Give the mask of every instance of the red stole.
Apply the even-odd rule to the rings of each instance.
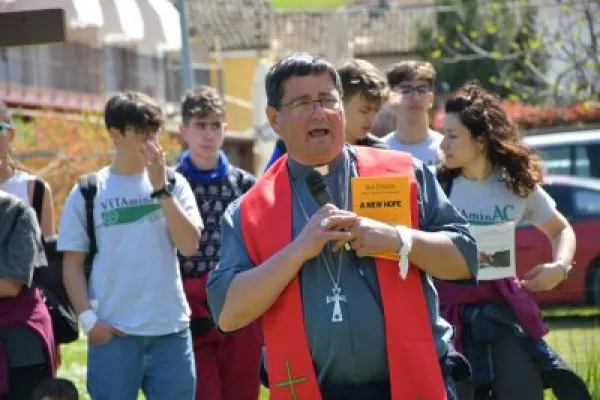
[[[446,394],[434,342],[419,270],[412,265],[406,280],[400,279],[398,262],[382,259],[376,259],[377,271],[384,311],[386,341],[392,400],[446,400]],[[277,300],[263,316],[263,324],[271,398],[275,400],[320,400],[321,396],[313,365],[305,327],[299,278],[295,277]],[[241,225],[243,238],[253,263],[258,266],[292,241],[292,196],[287,165],[287,156],[283,156],[243,198],[241,205]],[[409,175],[411,185],[412,228],[417,229],[419,224],[419,209],[417,199],[417,188],[412,157],[401,152],[376,150],[364,147],[356,147],[359,176]]]

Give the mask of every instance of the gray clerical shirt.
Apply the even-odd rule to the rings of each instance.
[[[305,323],[310,349],[315,365],[319,384],[357,384],[389,381],[383,314],[374,258],[358,258],[354,253],[343,250],[334,254],[328,245],[320,256],[309,260],[301,268],[300,277]],[[474,240],[468,231],[467,222],[450,203],[430,170],[421,162],[414,159],[415,173],[419,188],[420,218],[420,229],[429,232],[442,232],[450,238],[464,256],[472,273],[476,276],[478,268],[478,251]],[[210,273],[207,285],[209,306],[216,322],[219,318],[229,286],[237,274],[254,267],[244,243],[240,226],[240,203],[243,197],[229,205],[221,220],[222,248],[219,265]],[[299,234],[307,221],[305,213],[311,216],[320,208],[311,195],[305,182],[305,178],[312,168],[300,165],[290,158],[288,162],[293,201],[292,220],[293,238]],[[447,352],[447,344],[453,335],[452,327],[440,317],[437,293],[430,277],[422,272],[422,280],[437,353],[441,357]],[[341,208],[344,204],[342,189],[350,190],[346,177],[357,173],[347,148],[330,164],[330,173],[324,177],[334,203]],[[335,302],[328,302],[327,296],[332,296],[333,280],[337,281],[340,252],[343,252],[339,281],[339,285],[346,300],[340,302],[342,322],[331,322]],[[269,228],[265,227],[264,235],[269,235]],[[474,278],[466,283],[475,283]]]

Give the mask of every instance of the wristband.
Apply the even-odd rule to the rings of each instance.
[[[98,318],[95,312],[89,309],[79,314],[79,319],[83,332],[87,335],[89,331],[91,331],[97,322]]]
[[[398,232],[402,242],[402,246],[398,252],[401,258],[399,262],[400,275],[402,279],[406,279],[408,273],[409,265],[408,256],[412,250],[413,238],[411,229],[401,225],[396,225],[395,227]]]

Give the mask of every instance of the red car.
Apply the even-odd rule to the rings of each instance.
[[[567,176],[547,176],[543,186],[556,202],[558,210],[569,220],[576,234],[577,246],[573,268],[573,272],[570,278],[550,291],[539,293],[534,296],[540,305],[576,304],[600,306],[600,180],[596,179]],[[516,243],[517,273],[519,277],[536,265],[551,260],[551,246],[545,235],[530,225],[524,225],[517,228]]]

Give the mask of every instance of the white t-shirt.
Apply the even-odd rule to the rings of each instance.
[[[412,144],[403,143],[398,141],[395,136],[395,131],[393,131],[382,138],[391,149],[409,153],[414,157],[420,160],[428,166],[431,166],[437,164],[439,157],[440,147],[443,137],[443,135],[436,131],[429,129],[429,135],[423,142]]]
[[[97,172],[98,188],[94,203],[94,219],[98,252],[95,257],[89,284],[89,298],[99,318],[128,334],[148,336],[164,335],[180,331],[188,326],[190,311],[184,295],[176,251],[168,230],[165,217],[158,201],[149,197],[153,190],[146,173],[131,175],[114,174],[107,167]],[[85,202],[77,184],[68,196],[61,219],[58,246],[61,251],[89,252],[89,240],[86,228]],[[202,227],[202,222],[193,193],[187,181],[177,173],[173,196],[198,227]]]
[[[10,193],[14,195],[29,204],[31,203],[31,199],[29,197],[29,182],[35,181],[36,177],[23,170],[16,170],[12,176],[5,181],[0,184],[0,190]]]
[[[530,194],[527,198],[519,197],[509,190],[504,182],[500,181],[498,172],[496,171],[483,181],[473,181],[460,176],[454,180],[450,195],[450,201],[472,225],[488,225],[511,221],[517,224],[522,221],[528,221],[534,223],[545,223],[553,216],[555,208],[555,202],[542,187],[538,186]]]

